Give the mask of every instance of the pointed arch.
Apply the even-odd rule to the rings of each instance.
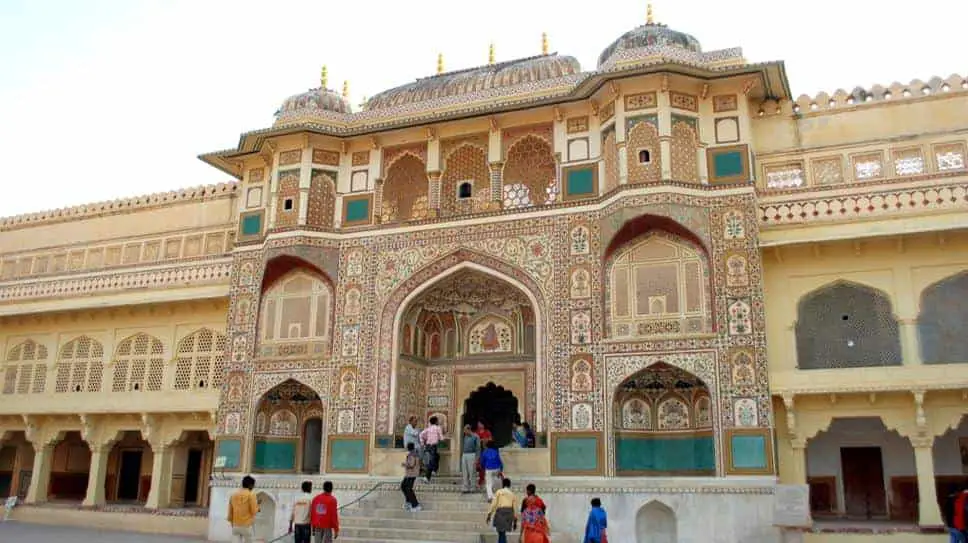
[[[119,342],[116,349],[111,364],[113,368],[112,392],[140,391],[159,391],[162,387],[165,363],[163,343],[157,338],[141,331]]]
[[[400,221],[419,220],[426,219],[428,215],[429,203],[429,182],[426,171],[426,165],[422,158],[411,152],[405,151],[388,164],[382,191],[381,216],[381,223],[391,223]]]
[[[926,287],[922,292],[920,298],[920,310],[918,318],[919,341],[923,364],[968,363],[968,336],[964,333],[968,325],[968,304],[964,303],[968,290],[968,271],[962,271],[940,280]]]
[[[31,339],[26,339],[9,349],[3,368],[3,380],[1,392],[5,395],[12,394],[43,393],[46,386],[47,376],[49,368],[49,353],[46,346]]]
[[[520,138],[508,147],[502,172],[504,207],[525,207],[542,205],[553,202],[557,194],[557,166],[552,143],[534,134],[529,134]]]
[[[797,320],[795,327],[798,369],[822,369],[891,366],[902,363],[899,329],[889,296],[884,292],[867,285],[851,281],[838,280],[807,293],[798,301]]]
[[[332,343],[333,299],[333,287],[327,276],[319,274],[315,268],[294,268],[276,279],[264,293],[260,305],[259,336],[260,342],[266,344],[309,341],[321,344],[321,350],[316,352],[327,352]]]
[[[191,333],[180,340],[176,347],[173,361],[174,367],[174,376],[171,387],[176,390],[203,389],[220,389],[226,364],[227,342],[227,336],[208,328],[201,328]]]
[[[662,160],[657,125],[650,121],[642,120],[634,124],[632,128],[628,131],[626,147],[628,170],[628,184],[654,183],[660,181],[662,173]],[[639,160],[640,151],[647,151],[649,161],[644,163]]]
[[[657,500],[652,500],[640,508],[636,515],[635,526],[637,543],[674,543],[678,542],[677,519],[674,509],[662,502]]]
[[[465,142],[452,149],[443,160],[443,170],[441,175],[440,208],[442,216],[449,216],[457,214],[481,211],[481,205],[490,200],[490,168],[488,163],[486,150],[477,145]],[[463,198],[458,192],[461,184],[470,182],[471,196]]]
[[[102,384],[104,364],[104,350],[102,344],[89,336],[83,335],[77,337],[66,343],[61,347],[56,365],[55,392],[101,392]]]

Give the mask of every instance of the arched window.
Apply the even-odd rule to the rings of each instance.
[[[460,199],[472,198],[473,194],[473,186],[471,182],[461,182],[458,188],[458,193],[457,197]]]
[[[164,369],[164,349],[161,341],[156,338],[143,333],[139,333],[126,339],[118,344],[113,364],[114,365],[112,391],[116,392],[131,391],[161,391]]]
[[[696,249],[664,234],[653,234],[619,252],[611,264],[610,279],[611,336],[616,337],[636,337],[669,334],[706,332],[710,330],[708,284],[705,278],[703,258]]]
[[[925,364],[954,363],[968,363],[968,336],[965,332],[968,324],[968,306],[965,302],[968,291],[968,272],[962,272],[932,285],[925,289],[921,296],[921,310],[918,321],[922,359]]]
[[[638,151],[638,162],[643,165],[651,163],[651,152],[647,149],[642,149]]]
[[[55,392],[101,392],[103,369],[103,347],[98,341],[86,336],[81,336],[67,343],[61,348],[56,368]]]
[[[868,367],[900,365],[902,361],[898,325],[894,317],[890,301],[883,293],[869,287],[847,282],[841,282],[821,288],[807,295],[799,303],[796,336],[798,369],[822,369]]]
[[[48,351],[45,346],[28,339],[15,346],[9,351],[4,369],[2,394],[8,394],[43,393],[46,384]]]
[[[208,329],[201,329],[182,339],[176,350],[175,369],[173,388],[177,390],[216,388],[220,387],[225,364],[225,353],[227,345],[227,339],[225,335],[214,332]]]
[[[267,342],[287,342],[303,340],[328,340],[330,336],[330,319],[332,296],[331,290],[327,282],[316,276],[304,271],[296,271],[282,278],[269,289],[264,297],[261,324],[263,340]]]

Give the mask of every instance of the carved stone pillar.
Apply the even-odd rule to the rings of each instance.
[[[108,459],[110,453],[113,447],[113,442],[101,443],[88,443],[92,454],[91,456],[86,497],[81,504],[85,506],[90,506],[103,505],[105,502],[105,487]]]
[[[899,319],[900,337],[903,365],[919,365],[923,364],[920,349],[920,339],[918,334],[917,323],[917,319]]]
[[[807,485],[807,480],[806,451],[807,441],[804,439],[792,437],[790,442],[791,446],[791,484]]]
[[[375,180],[374,197],[373,224],[380,224],[382,215],[383,192],[384,184],[383,179],[379,178]]]
[[[172,442],[160,440],[153,440],[150,444],[152,449],[153,459],[151,482],[149,493],[144,507],[157,509],[168,507],[171,500],[171,487],[173,455]]]
[[[489,162],[490,172],[490,183],[491,201],[497,203],[499,209],[503,200],[503,162]]]
[[[616,144],[618,160],[618,177],[619,175],[618,184],[620,185],[624,185],[628,183],[628,166],[627,145],[627,141],[621,141]]]
[[[29,504],[42,503],[47,500],[49,483],[55,441],[31,441],[34,449],[34,459],[30,484],[28,490],[25,502]]]
[[[428,217],[436,217],[440,216],[441,188],[441,171],[432,171],[428,173]]]
[[[918,489],[918,522],[920,526],[943,526],[938,500],[933,457],[933,450],[934,436],[911,437],[911,442],[914,449]]]

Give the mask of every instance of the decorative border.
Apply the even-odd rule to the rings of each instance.
[[[775,456],[773,436],[773,432],[771,428],[728,428],[724,434],[725,439],[723,445],[726,469],[727,475],[773,475],[776,473],[775,462]],[[735,436],[763,436],[765,448],[764,453],[766,464],[765,468],[738,468],[734,466],[732,455],[732,438]]]
[[[267,229],[265,217],[266,213],[265,209],[260,209],[253,211],[247,211],[239,214],[237,234],[237,241],[241,242],[257,240],[262,238]],[[244,224],[247,219],[258,215],[260,224],[260,231],[256,234],[245,234],[243,230]]]
[[[710,183],[719,184],[743,182],[747,182],[751,181],[751,169],[749,147],[747,144],[707,148],[707,160]],[[723,177],[719,177],[715,175],[715,159],[717,155],[738,151],[742,153],[742,167],[743,171],[738,175]]]
[[[599,167],[597,162],[567,167],[561,169],[562,189],[560,195],[564,202],[596,198],[600,195]],[[592,173],[592,188],[591,192],[574,195],[568,193],[570,188],[568,174],[573,171],[578,171],[580,170],[590,170]]]

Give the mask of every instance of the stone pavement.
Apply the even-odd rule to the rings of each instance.
[[[204,540],[183,537],[108,531],[93,529],[63,526],[54,526],[20,523],[14,521],[0,522],[0,542],[7,543],[128,543],[197,543]]]

